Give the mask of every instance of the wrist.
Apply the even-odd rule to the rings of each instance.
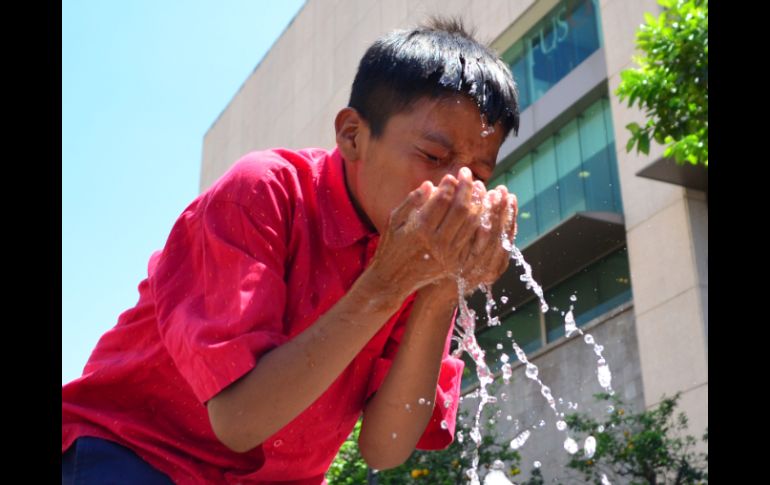
[[[448,277],[422,288],[418,292],[418,297],[430,302],[439,308],[451,310],[458,304],[458,292],[456,282]]]
[[[399,308],[403,302],[411,293],[408,289],[402,288],[398,285],[393,283],[393,279],[391,278],[380,269],[379,265],[371,264],[361,275],[356,281],[355,285],[357,292],[363,303],[379,308],[392,308],[394,312]]]

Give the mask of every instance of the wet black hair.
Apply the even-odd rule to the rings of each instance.
[[[368,49],[362,58],[354,81],[348,106],[354,108],[369,124],[372,136],[376,138],[382,134],[389,117],[407,111],[420,99],[426,97],[433,99],[459,93],[463,93],[473,99],[489,125],[502,121],[504,139],[512,129],[517,136],[519,125],[518,90],[510,70],[494,51],[478,42],[464,27],[459,19],[434,16],[425,23],[410,30],[395,30],[376,40]]]

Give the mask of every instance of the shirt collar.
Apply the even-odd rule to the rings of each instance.
[[[338,147],[336,148],[320,161],[318,181],[318,200],[323,238],[326,245],[333,249],[340,249],[352,245],[364,237],[376,235],[376,231],[368,226],[359,216],[353,204],[345,180],[344,163]]]

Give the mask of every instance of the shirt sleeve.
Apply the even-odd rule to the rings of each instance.
[[[454,329],[456,314],[455,310],[446,340],[441,363],[433,412],[428,424],[416,445],[416,449],[427,450],[440,450],[449,446],[454,438],[464,364],[463,360],[450,356],[451,339]],[[411,311],[413,299],[401,315],[400,321],[391,334],[381,357],[376,361],[367,392],[368,400],[383,383],[392,365],[405,329],[405,323]],[[446,428],[442,427],[441,422],[446,422]]]
[[[176,222],[149,278],[155,299],[159,333],[174,363],[200,402],[204,403],[255,367],[262,355],[287,341],[283,328],[283,317],[286,298],[284,271],[287,252],[289,201],[287,192],[270,171],[262,169],[244,175],[237,165],[208,192],[203,194],[186,209]]]

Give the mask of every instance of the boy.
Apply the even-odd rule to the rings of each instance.
[[[62,481],[123,480],[127,483],[187,483],[320,484],[337,451],[363,412],[359,443],[362,456],[373,469],[387,469],[403,463],[415,448],[444,449],[453,439],[463,363],[448,354],[458,296],[457,276],[462,276],[470,289],[496,280],[507,267],[508,257],[500,241],[515,234],[515,198],[502,186],[486,192],[502,141],[519,123],[517,94],[510,71],[491,51],[477,43],[457,21],[436,20],[410,31],[394,31],[375,42],[360,61],[349,104],[335,116],[336,149],[274,150],[248,153],[184,210],[174,226],[162,251],[152,254],[137,305],[120,316],[117,325],[101,337],[80,378],[62,387]]]

